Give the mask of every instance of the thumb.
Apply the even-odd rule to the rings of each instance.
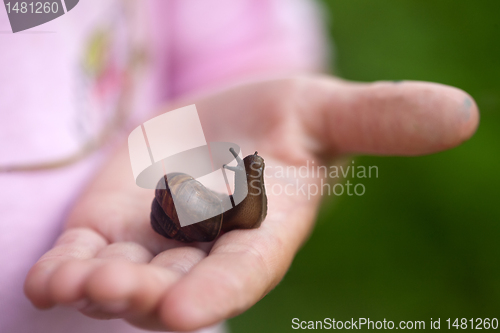
[[[300,108],[301,115],[310,136],[321,144],[328,153],[359,153],[383,155],[418,155],[432,153],[451,148],[458,145],[472,136],[477,128],[479,120],[478,109],[472,97],[460,89],[440,84],[414,81],[362,83],[354,83],[328,78],[308,79],[307,83],[302,85],[302,99],[311,106],[309,108]]]

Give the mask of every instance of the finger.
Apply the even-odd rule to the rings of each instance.
[[[177,281],[198,262],[207,255],[204,251],[191,247],[182,247],[163,252],[152,260],[150,264],[140,264],[123,261],[112,261],[102,265],[90,273],[84,287],[84,297],[89,300],[89,305],[80,311],[94,318],[105,318],[122,317],[134,324],[152,329],[164,328],[157,318],[155,311],[160,300],[166,290]]]
[[[168,328],[174,330],[193,330],[213,324],[242,312],[254,304],[268,292],[281,280],[299,247],[309,233],[314,218],[316,202],[296,197],[273,197],[266,220],[259,229],[247,230],[235,230],[225,234],[216,242],[209,256],[198,264],[166,293],[159,310],[160,317]]]
[[[132,242],[121,242],[117,243],[114,243],[102,249],[97,253],[96,258],[108,260],[120,260],[138,263],[146,263],[150,262],[153,258],[153,254],[147,249],[143,246],[139,244]]]
[[[148,263],[153,257],[151,253],[143,247],[138,244],[132,243],[114,243],[103,248],[92,258],[88,260],[70,260],[63,263],[54,271],[48,284],[48,291],[53,301],[58,303],[71,305],[79,309],[89,304],[89,300],[84,298],[84,292],[85,284],[90,274],[99,267],[111,261],[122,261],[138,263]]]
[[[103,248],[107,245],[107,241],[101,236],[92,230],[84,228],[78,228],[74,229],[69,229],[60,236],[53,249],[46,253],[30,270],[26,278],[24,289],[26,295],[37,308],[48,308],[54,305],[54,300],[52,300],[48,286],[50,279],[57,268],[64,263],[73,260],[79,260],[92,258]]]
[[[317,146],[331,153],[361,153],[391,155],[416,155],[432,153],[458,145],[472,136],[478,126],[479,116],[477,106],[471,97],[462,90],[441,84],[409,81],[397,82],[353,83],[327,78],[308,78],[299,84],[299,113],[305,125],[306,133],[317,141]]]

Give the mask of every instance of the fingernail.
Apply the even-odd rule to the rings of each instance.
[[[468,97],[466,97],[461,108],[461,110],[464,120],[467,121],[470,119],[471,113],[471,109],[473,105],[473,101]]]

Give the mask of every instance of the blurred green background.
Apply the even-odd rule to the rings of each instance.
[[[413,158],[389,157],[361,157],[356,160],[357,165],[378,165],[380,178],[363,181],[367,193],[361,197],[326,198],[313,234],[299,253],[284,280],[267,296],[247,312],[229,321],[231,332],[291,332],[291,320],[296,317],[302,320],[322,320],[327,317],[341,320],[362,317],[378,320],[426,320],[426,329],[430,318],[441,318],[443,331],[446,318],[500,317],[500,156],[500,81],[500,0],[384,0],[324,0],[321,5],[330,20],[329,31],[336,48],[335,73],[347,79],[364,81],[385,80],[421,80],[438,82],[462,88],[475,98],[481,110],[481,123],[478,131],[472,139],[456,149],[429,156]]]

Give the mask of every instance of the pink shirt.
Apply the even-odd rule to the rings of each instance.
[[[325,55],[322,27],[315,7],[306,0],[146,0],[131,2],[116,0],[82,0],[72,11],[50,22],[22,33],[11,34],[6,12],[0,8],[0,170],[7,165],[34,164],[61,159],[80,151],[87,141],[97,137],[112,117],[117,114],[117,105],[127,77],[135,73],[136,88],[130,103],[132,115],[129,119],[130,126],[149,115],[159,103],[190,93],[252,76],[318,70],[324,65]],[[62,332],[141,332],[121,320],[101,321],[90,319],[72,309],[57,307],[48,311],[40,311],[34,308],[23,294],[23,283],[28,270],[52,245],[60,233],[68,210],[101,163],[106,151],[102,150],[67,166],[46,171],[0,172],[0,327],[1,333]],[[129,65],[132,59],[141,64],[137,70]]]

